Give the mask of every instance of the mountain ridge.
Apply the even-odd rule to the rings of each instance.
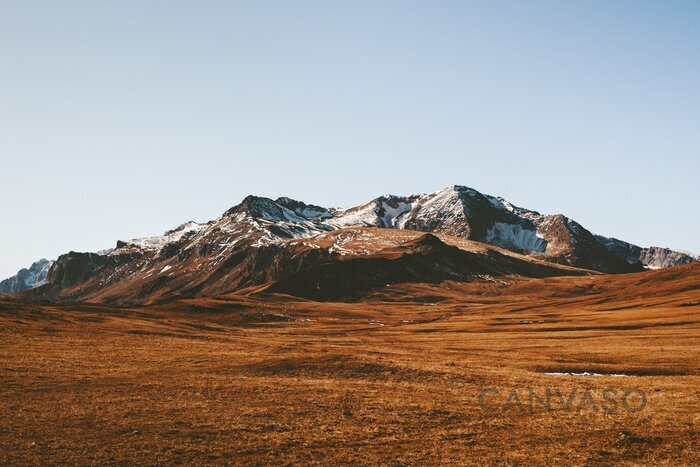
[[[129,288],[137,300],[159,299],[158,292],[168,297],[219,293],[279,279],[281,274],[296,273],[293,269],[316,255],[315,261],[337,261],[342,252],[334,246],[322,254],[305,252],[297,258],[286,242],[297,239],[312,239],[340,229],[372,228],[440,234],[486,244],[553,264],[608,273],[636,272],[646,268],[666,267],[698,260],[695,256],[656,247],[645,248],[592,233],[573,220],[561,214],[547,215],[517,206],[502,198],[483,194],[469,187],[454,185],[435,192],[410,196],[383,195],[351,208],[326,208],[285,197],[275,199],[250,195],[215,219],[205,223],[188,222],[170,230],[161,236],[117,241],[115,249],[99,253],[69,253],[60,257],[47,273],[45,285],[31,295],[47,298],[63,297],[96,299],[107,296],[99,291],[112,290],[111,301]]]

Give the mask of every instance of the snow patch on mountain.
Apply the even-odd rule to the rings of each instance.
[[[333,218],[326,223],[334,228],[343,228],[353,226],[377,226],[377,213],[375,212],[376,206],[374,202],[373,202],[357,207],[345,209],[332,210]]]
[[[528,228],[518,224],[510,224],[501,222],[497,222],[487,231],[486,238],[486,242],[506,249],[524,252],[545,252],[547,246],[547,242],[536,230]]]
[[[395,227],[399,223],[402,216],[413,209],[413,203],[398,199],[391,199],[390,201],[382,200],[380,204],[380,211],[384,213],[381,217],[382,227]]]
[[[132,247],[136,247],[145,250],[154,250],[162,248],[166,244],[179,241],[183,236],[201,231],[208,225],[206,224],[201,224],[191,221],[174,228],[160,236],[149,237],[133,239],[125,242],[119,242],[118,245]]]
[[[435,229],[454,234],[460,233],[467,238],[470,232],[468,221],[468,210],[462,198],[462,187],[450,187],[433,193],[419,195],[412,203],[412,209],[397,222],[396,227],[403,229],[413,229],[425,231],[431,231]]]
[[[280,197],[275,200],[276,203],[292,211],[296,214],[308,220],[318,220],[331,218],[333,216],[328,209],[319,206],[307,204],[287,197]]]

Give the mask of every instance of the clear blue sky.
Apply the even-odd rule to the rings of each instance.
[[[274,197],[283,195],[327,206],[351,206],[384,193],[409,194],[463,184],[545,213],[565,213],[593,231],[638,243],[700,252],[699,188],[700,162],[700,1],[481,1],[188,1],[0,1],[0,219],[0,277],[8,276],[40,257],[54,258],[67,250],[92,251],[113,246],[116,240],[160,233],[187,220],[209,221],[250,193]]]

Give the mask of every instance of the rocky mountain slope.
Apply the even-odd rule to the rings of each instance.
[[[475,246],[477,242],[502,249],[497,268],[491,260],[480,259],[487,270],[520,275],[535,274],[531,268],[503,267],[500,263],[517,255],[518,260],[549,263],[549,275],[581,269],[611,273],[642,271],[645,266],[664,267],[689,261],[690,256],[668,250],[641,247],[595,235],[576,222],[562,215],[547,215],[515,206],[504,199],[482,194],[468,187],[454,186],[434,193],[408,196],[382,196],[362,205],[346,209],[329,209],[286,198],[272,199],[250,196],[215,220],[203,224],[188,222],[160,236],[118,242],[115,249],[101,254],[71,252],[60,257],[50,269],[45,284],[29,293],[35,298],[74,299],[123,303],[139,303],[224,293],[282,280],[314,267],[351,269],[349,265],[319,266],[328,263],[339,263],[348,254],[342,235],[328,234],[363,227],[389,230],[373,237],[401,237],[400,231],[426,232],[472,242],[462,250],[494,255],[488,246]],[[454,273],[463,278],[471,274],[466,264],[473,265],[472,277],[485,272],[459,252],[457,264],[445,257],[457,254],[449,248],[435,247],[430,257],[433,264],[446,268],[441,272],[418,267],[415,256],[408,255],[388,268],[375,268],[383,261],[358,262],[374,272],[375,279],[364,282],[370,287],[385,275],[405,277],[413,281],[433,281]],[[374,240],[367,238],[352,255],[385,255],[371,245]],[[336,240],[323,247],[316,241],[329,236]],[[407,273],[407,269],[420,270],[421,274]],[[400,262],[404,269],[399,274],[397,266]],[[553,264],[561,265],[555,272]]]
[[[596,238],[619,257],[624,259],[631,264],[638,264],[650,269],[657,269],[692,263],[700,260],[700,257],[689,253],[674,251],[666,248],[656,247],[643,248],[617,239],[604,237],[597,235]]]
[[[396,235],[394,231],[383,229],[364,230],[355,228],[347,228],[325,235],[311,243],[305,243],[310,248],[324,248],[323,244],[330,240],[331,247],[345,256],[333,261],[325,261],[309,265],[282,277],[264,291],[277,292],[317,300],[330,300],[358,298],[373,289],[400,283],[439,283],[445,281],[490,281],[508,284],[499,277],[505,276],[546,277],[568,275],[586,275],[588,271],[562,267],[551,263],[542,262],[491,247],[483,247],[475,243],[468,245],[456,238],[443,234],[441,238],[429,233],[420,234],[410,230],[408,235]],[[349,243],[355,243],[360,249],[351,247]],[[382,248],[388,242],[396,245]]]
[[[45,283],[46,277],[50,268],[53,264],[53,261],[42,259],[32,264],[29,268],[22,269],[14,276],[0,282],[0,293],[11,294],[21,292],[41,285]]]
[[[45,285],[28,292],[34,297],[55,300],[77,300],[106,303],[133,304],[160,302],[184,297],[220,295],[244,289],[261,290],[271,286],[270,291],[289,293],[316,299],[339,299],[354,298],[376,286],[408,281],[431,282],[442,280],[493,280],[492,276],[509,275],[523,275],[529,277],[587,274],[591,271],[550,263],[488,245],[442,234],[438,237],[414,231],[376,228],[345,228],[297,238],[272,240],[270,228],[279,233],[275,224],[265,225],[250,217],[243,217],[233,241],[219,229],[226,225],[225,217],[206,227],[206,234],[183,236],[176,241],[153,249],[153,242],[145,242],[151,249],[133,246],[144,242],[123,242],[121,247],[106,255],[87,253],[70,253],[59,258]],[[322,281],[309,279],[304,275],[318,274],[317,270],[328,277]],[[301,280],[314,292],[295,286]],[[332,286],[336,282],[344,282],[347,286]],[[274,285],[281,280],[287,281],[278,286]]]

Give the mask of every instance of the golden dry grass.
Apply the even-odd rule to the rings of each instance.
[[[700,313],[697,268],[685,267],[668,272],[536,280],[508,279],[508,284],[488,283],[392,286],[359,303],[316,303],[278,296],[232,296],[192,300],[139,309],[0,302],[0,464],[93,463],[300,464],[364,463],[377,464],[642,464],[697,465],[700,461]],[[642,388],[649,400],[641,412],[599,410],[527,407],[528,389],[543,397],[547,388],[590,393],[600,406],[603,390]],[[502,407],[513,388],[522,399],[523,406]],[[548,371],[604,373],[594,377],[547,375]],[[485,388],[494,388],[485,405],[478,404]]]

